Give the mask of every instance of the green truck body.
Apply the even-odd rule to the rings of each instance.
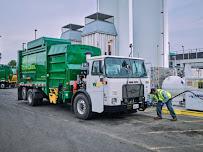
[[[11,79],[12,81],[13,71],[12,73],[12,68],[7,65],[0,64],[0,88],[4,88],[9,86]]]
[[[86,53],[89,52],[94,56],[99,56],[101,53],[100,49],[95,47],[83,45],[72,45],[69,41],[61,39],[43,37],[36,40],[29,42],[27,46],[27,50],[23,50],[18,52],[18,82],[19,86],[18,89],[18,99],[23,99],[24,101],[27,97],[28,91],[30,89],[36,89],[38,94],[40,91],[43,96],[48,98],[51,89],[58,89],[59,97],[56,102],[67,102],[72,96],[73,92],[72,88],[70,84],[77,79],[77,75],[80,74],[81,68],[82,63],[86,62]]]

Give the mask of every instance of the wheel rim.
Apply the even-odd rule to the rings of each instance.
[[[4,88],[6,86],[3,84],[1,84],[1,88]]]
[[[26,94],[26,88],[23,88],[22,91],[22,96],[24,100],[26,97],[25,98]]]
[[[82,115],[85,114],[86,110],[87,109],[86,104],[84,100],[80,99],[77,103],[77,109],[78,113]]]
[[[31,104],[32,102],[32,97],[31,93],[29,93],[28,98],[28,103]]]

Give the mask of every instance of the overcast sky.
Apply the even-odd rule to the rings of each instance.
[[[73,23],[84,24],[84,17],[93,13],[96,12],[96,0],[0,0],[0,35],[2,36],[0,39],[0,52],[2,52],[2,58],[1,63],[6,63],[12,59],[16,59],[17,50],[22,49],[22,42],[27,42],[34,39],[34,29],[38,29],[37,36],[39,37],[44,36],[55,37],[59,37],[61,33],[61,27],[69,23]],[[171,46],[172,50],[180,50],[182,45],[184,45],[185,49],[196,48],[203,48],[203,10],[202,8],[203,4],[203,0],[168,0],[169,6],[168,5],[169,15],[169,34]]]
[[[171,43],[171,49],[174,50],[182,50],[181,46],[184,45],[185,49],[202,48],[203,48],[203,8],[202,10],[203,4],[203,0],[168,0],[169,6],[168,5],[169,17],[169,40]]]

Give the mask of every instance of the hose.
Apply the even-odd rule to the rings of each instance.
[[[170,99],[171,100],[187,92],[191,93],[192,94],[196,97],[202,100],[203,100],[203,98],[200,97],[200,96],[189,90],[185,90],[187,91],[184,91],[175,96]]]
[[[173,101],[173,99],[187,92],[191,93],[192,94],[196,97],[202,100],[203,102],[203,98],[200,97],[200,96],[189,90],[185,90],[187,91],[184,91],[178,94],[170,99],[169,100]],[[152,102],[146,101],[147,107],[156,106],[157,103],[156,102]]]

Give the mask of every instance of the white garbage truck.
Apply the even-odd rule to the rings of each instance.
[[[77,117],[83,119],[87,119],[91,117],[94,112],[98,113],[107,112],[119,112],[123,111],[132,112],[136,112],[137,110],[144,111],[147,106],[145,100],[150,90],[150,81],[147,75],[145,67],[144,60],[140,58],[136,58],[115,56],[107,56],[109,55],[101,56],[91,57],[91,54],[86,53],[86,61],[88,62],[82,64],[81,73],[82,74],[78,75],[77,81],[72,82],[73,88],[73,92],[72,103],[74,111]]]

